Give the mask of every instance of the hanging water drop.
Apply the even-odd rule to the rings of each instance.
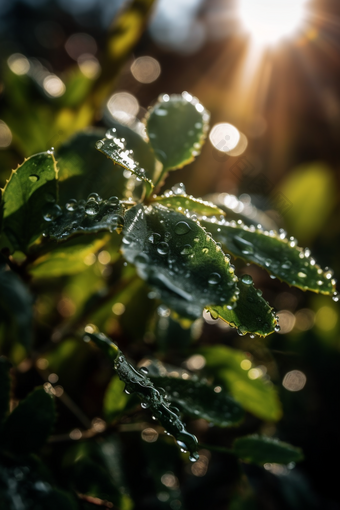
[[[77,200],[73,199],[70,199],[66,204],[65,206],[68,211],[75,211],[77,208],[78,207]]]
[[[182,183],[176,183],[171,189],[175,195],[179,195],[186,194],[186,189],[184,184]]]
[[[242,275],[240,279],[242,283],[244,283],[246,285],[251,285],[253,284],[253,280],[251,276],[252,275],[245,274],[243,275]]]
[[[90,200],[86,205],[85,207],[85,211],[87,215],[93,216],[97,214],[99,210],[99,208],[98,204],[94,200]]]

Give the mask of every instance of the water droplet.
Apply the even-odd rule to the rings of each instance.
[[[107,202],[111,205],[114,206],[118,207],[120,203],[120,201],[118,197],[116,196],[111,196],[108,200]]]
[[[262,290],[259,289],[255,292],[257,292],[258,297],[261,297],[263,293],[262,294]]]
[[[149,258],[146,254],[142,253],[141,253],[137,255],[134,260],[134,264],[139,265],[147,265],[149,262]]]
[[[297,275],[297,276],[301,278],[305,278],[307,277],[306,273],[302,272],[304,271],[299,271]]]
[[[244,326],[240,325],[242,326],[239,326],[237,330],[237,334],[240,336],[245,336],[247,332],[247,330]]]
[[[285,239],[287,235],[287,233],[284,229],[280,228],[279,231],[279,238],[281,239]]]
[[[75,211],[77,208],[78,207],[77,200],[73,199],[70,199],[66,204],[66,206],[65,206],[68,211]]]
[[[166,255],[169,251],[169,245],[165,242],[160,242],[157,248],[157,252],[161,255]]]
[[[147,409],[150,405],[150,404],[146,402],[142,402],[141,405],[141,406],[143,409]]]
[[[89,194],[87,198],[87,202],[91,201],[100,202],[101,200],[100,196],[96,193],[92,193],[90,194]]]
[[[215,273],[211,273],[210,277],[209,275],[208,283],[211,285],[215,285],[220,283],[221,279],[221,275],[219,273],[213,272]]]
[[[254,254],[254,248],[252,244],[248,241],[238,236],[234,236],[234,241],[236,245],[241,251],[244,255],[250,255]]]
[[[191,254],[192,250],[192,249],[191,245],[187,244],[186,246],[185,244],[181,251],[181,255],[187,255]]]
[[[180,222],[176,223],[174,230],[177,235],[183,235],[188,233],[191,229],[189,225],[184,221],[178,221]]]
[[[104,143],[102,140],[98,140],[100,141],[97,141],[95,145],[98,150],[99,150],[103,147]]]
[[[33,183],[37,182],[39,180],[39,176],[34,174],[33,174],[29,176],[29,180]]]
[[[339,296],[337,291],[336,290],[333,294],[332,298],[334,302],[338,302],[339,300]]]
[[[182,183],[176,183],[171,189],[175,195],[179,195],[186,194],[186,190],[184,184]]]
[[[99,210],[99,206],[96,201],[92,200],[91,200],[86,204],[85,209],[85,211],[87,215],[93,216],[97,214]]]
[[[247,274],[244,274],[240,279],[242,283],[244,283],[246,285],[251,285],[253,284],[253,280],[251,276]]]
[[[332,279],[334,272],[330,269],[326,268],[325,271],[325,275],[326,279],[330,280],[331,279]]]
[[[268,258],[268,259],[265,260],[265,265],[266,267],[270,267],[272,263],[272,260]]]
[[[146,375],[149,373],[149,369],[148,371],[147,367],[143,366],[141,368],[140,366],[140,370],[139,368],[140,372],[141,372]]]
[[[199,458],[199,454],[196,452],[194,452],[189,455],[189,460],[192,462],[196,462]]]
[[[157,233],[154,233],[149,236],[148,241],[152,244],[157,244],[159,243],[161,239],[161,235]]]
[[[274,327],[274,331],[276,332],[279,332],[281,329],[279,325],[278,324]]]
[[[160,108],[156,108],[154,111],[154,113],[158,116],[166,116],[168,115],[168,111],[166,109]]]
[[[49,206],[44,209],[43,216],[44,220],[47,221],[53,221],[59,216],[62,214],[62,211],[59,205],[55,204],[51,206]]]
[[[292,265],[292,263],[288,260],[287,260],[283,262],[281,267],[284,269],[290,269]]]

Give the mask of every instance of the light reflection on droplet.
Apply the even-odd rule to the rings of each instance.
[[[22,75],[27,74],[30,68],[30,63],[29,61],[23,54],[19,53],[15,53],[10,56],[7,61],[9,67],[14,74],[18,75]]]
[[[205,358],[201,355],[200,355],[196,354],[198,355],[193,355],[186,361],[186,365],[189,370],[199,370],[203,368],[205,366],[206,362]]]
[[[280,329],[279,334],[286,334],[290,332],[291,332],[295,325],[296,319],[293,313],[288,310],[282,310],[276,314],[279,316]]]
[[[282,384],[288,391],[296,392],[299,391],[303,389],[306,383],[307,379],[304,373],[298,370],[295,370],[288,372],[284,377]]]
[[[240,133],[235,126],[228,123],[219,123],[214,126],[210,132],[209,138],[213,146],[218,150],[225,153],[229,153],[231,151],[236,148],[240,140]]]
[[[161,73],[161,69],[160,65],[158,61],[152,57],[148,56],[143,56],[136,59],[132,64],[130,69],[132,74],[136,80],[142,83],[146,84],[151,83],[157,79]]]
[[[149,443],[153,443],[153,442],[157,441],[158,437],[158,433],[155,429],[151,428],[146,428],[141,432],[141,436],[143,440]]]
[[[12,134],[10,129],[6,123],[4,121],[0,120],[0,149],[3,149],[9,147],[12,141]]]
[[[116,315],[120,316],[121,315],[125,312],[125,305],[121,303],[115,303],[112,307],[112,312]]]
[[[57,75],[53,74],[49,74],[44,78],[43,83],[43,87],[46,93],[51,97],[59,97],[63,95],[65,93],[66,89],[65,85],[63,82]]]

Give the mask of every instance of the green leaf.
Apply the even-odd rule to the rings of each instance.
[[[240,292],[234,307],[230,309],[226,306],[208,306],[207,309],[215,319],[219,318],[226,322],[232,327],[236,327],[239,335],[242,336],[248,333],[265,337],[275,331],[279,331],[278,320],[273,309],[269,305],[262,297],[262,292],[254,287],[252,279],[249,275],[244,275],[239,279],[238,288]]]
[[[55,419],[55,412],[54,403],[51,396],[47,394],[43,388],[36,389],[21,402],[8,417],[4,424],[1,441],[3,446],[8,451],[19,454],[27,454],[36,452],[43,446],[51,432]]]
[[[145,176],[153,181],[153,179],[157,162],[153,151],[149,143],[142,138],[141,134],[130,128],[115,121],[113,124],[113,128],[107,131],[107,135],[125,139],[125,144],[126,150],[132,150],[134,159],[139,163],[140,167],[145,168]],[[144,125],[140,123],[140,125],[144,127]]]
[[[64,205],[73,199],[78,200],[86,199],[90,193],[96,193],[104,199],[114,196],[121,198],[126,198],[131,195],[128,186],[129,180],[124,177],[123,172],[118,171],[112,164],[112,162],[104,158],[98,152],[95,147],[97,140],[105,135],[105,130],[92,128],[76,134],[60,147],[56,153],[59,171],[59,204]]]
[[[124,204],[115,196],[103,201],[97,194],[93,193],[88,198],[86,202],[83,200],[78,201],[74,200],[67,203],[64,210],[60,210],[59,216],[52,221],[45,230],[44,235],[59,241],[66,240],[75,235],[96,233],[105,230],[112,232],[116,231],[120,232],[124,223]]]
[[[8,247],[13,251],[18,250],[26,253],[30,245],[39,238],[43,231],[45,224],[44,217],[47,211],[58,207],[55,203],[57,196],[57,191],[56,182],[57,176],[56,163],[52,153],[47,152],[35,155],[25,160],[23,164],[13,171],[2,193],[2,201],[1,206],[3,211],[2,228],[2,233],[3,237],[0,243],[0,247]]]
[[[151,180],[147,176],[145,168],[142,167],[132,149],[128,149],[128,145],[124,137],[122,138],[116,137],[114,132],[110,130],[106,133],[106,137],[96,142],[96,148],[112,160],[114,164],[116,164],[135,175],[138,180],[144,182],[146,194],[148,197],[152,191],[154,186]]]
[[[185,91],[180,95],[166,95],[160,96],[159,101],[156,105],[149,110],[146,118],[147,124],[147,133],[156,156],[164,166],[164,170],[173,170],[180,168],[189,163],[198,155],[204,142],[209,126],[209,114],[199,102],[198,99],[193,97]]]
[[[301,449],[284,442],[264,436],[253,435],[236,439],[233,445],[233,452],[241,459],[247,462],[253,463],[261,465],[268,463],[287,464],[303,460],[303,455]]]
[[[106,244],[109,238],[109,234],[104,232],[94,234],[82,235],[69,239],[62,243],[49,244],[50,251],[37,259],[28,267],[28,271],[35,277],[40,278],[58,277],[62,275],[71,275],[88,269],[88,265],[85,262],[87,256],[96,252]]]
[[[212,203],[194,197],[185,193],[174,194],[172,190],[164,195],[155,198],[155,202],[163,205],[167,207],[183,213],[187,210],[192,214],[196,214],[200,216],[207,216],[224,215],[223,211]],[[177,185],[178,187],[177,189],[181,190],[181,185]]]
[[[107,421],[111,421],[123,412],[126,408],[130,399],[128,395],[124,393],[124,389],[125,385],[116,375],[111,380],[107,389],[105,393],[103,405],[103,410],[105,417]]]
[[[16,340],[28,348],[30,347],[32,336],[33,304],[33,299],[27,288],[17,274],[16,274],[6,266],[4,258],[0,257],[0,317],[13,328]]]
[[[196,379],[181,379],[177,377],[161,376],[156,377],[151,378],[157,386],[165,389],[169,398],[171,403],[178,407],[185,414],[193,417],[197,419],[201,418],[221,427],[229,427],[237,424],[242,420],[244,413],[240,405],[224,392],[216,393],[214,387]]]
[[[9,408],[10,390],[10,380],[9,373],[10,365],[8,361],[4,358],[0,356],[0,427],[7,414]]]
[[[130,209],[126,214],[123,235],[122,251],[125,258],[136,266],[139,275],[151,285],[182,302],[186,302],[192,315],[196,318],[200,316],[204,307],[210,304],[227,304],[236,299],[236,285],[237,279],[228,259],[215,242],[204,230],[197,221],[189,218],[184,218],[182,214],[159,204],[152,204],[147,207],[140,204]]]
[[[281,407],[276,390],[271,382],[263,376],[261,369],[252,366],[249,360],[243,352],[224,346],[212,346],[208,348],[204,348],[199,351],[206,359],[206,365],[205,370],[211,375],[216,378],[216,382],[224,386],[241,405],[245,409],[261,419],[272,421],[277,421],[282,417]]]
[[[311,256],[309,249],[303,249],[297,246],[295,238],[286,238],[286,232],[282,230],[278,233],[274,231],[264,231],[258,228],[250,227],[234,222],[212,222],[207,219],[201,222],[235,257],[239,257],[248,262],[254,263],[264,268],[271,274],[286,282],[303,290],[309,290],[328,295],[333,294],[335,290],[335,283],[332,271],[328,269],[322,270]]]
[[[125,384],[125,391],[129,394],[136,394],[142,402],[142,407],[149,410],[152,415],[159,420],[162,425],[168,432],[174,436],[179,446],[190,453],[192,460],[197,460],[198,456],[197,451],[198,442],[196,437],[188,432],[177,413],[169,408],[164,388],[156,388],[147,375],[148,372],[146,368],[136,369],[127,361],[123,354],[113,342],[102,333],[88,333],[83,336],[85,341],[93,340],[110,358],[114,364],[114,368],[118,376]]]

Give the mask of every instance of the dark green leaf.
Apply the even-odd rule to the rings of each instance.
[[[196,317],[200,316],[204,307],[210,304],[226,304],[235,300],[236,283],[237,279],[228,259],[215,242],[202,228],[198,222],[160,204],[151,204],[148,208],[141,204],[132,208],[126,213],[122,249],[125,258],[130,262],[134,263],[140,276],[150,284],[160,290],[187,303],[192,315]]]
[[[92,234],[106,230],[110,232],[116,231],[120,232],[124,223],[124,205],[115,196],[103,201],[97,194],[91,194],[86,202],[82,200],[76,202],[75,200],[67,203],[64,210],[60,210],[60,215],[49,224],[45,231],[44,235],[48,236],[59,241],[66,240],[75,235],[84,234]]]
[[[223,385],[242,406],[242,407],[261,419],[272,421],[276,421],[280,419],[282,414],[281,407],[276,390],[273,385],[268,379],[264,377],[260,368],[253,367],[249,360],[243,352],[224,346],[212,346],[199,351],[206,359],[206,371],[215,378],[219,384]]]
[[[254,287],[251,277],[248,275],[244,275],[239,279],[238,288],[240,292],[234,308],[230,309],[226,306],[208,306],[207,308],[210,312],[213,318],[220,318],[232,326],[237,328],[238,333],[242,336],[248,333],[265,337],[275,331],[279,330],[277,318],[274,311],[265,300],[261,296],[262,292]]]
[[[102,333],[88,334],[83,335],[85,341],[93,340],[99,347],[103,349],[114,363],[114,368],[118,376],[125,384],[125,391],[129,394],[136,394],[142,402],[142,407],[149,410],[152,415],[159,420],[162,425],[168,432],[174,436],[179,446],[189,452],[193,460],[198,459],[197,448],[198,442],[196,437],[188,432],[177,413],[170,409],[169,404],[165,397],[165,392],[163,388],[157,388],[146,375],[147,370],[143,369],[137,370],[128,362],[122,353],[114,343]]]
[[[196,379],[183,379],[175,377],[163,376],[152,377],[152,379],[157,386],[164,388],[172,404],[179,408],[182,412],[195,418],[201,418],[221,427],[229,427],[237,424],[242,420],[244,413],[240,405],[224,392],[216,393],[213,386],[204,383]]]
[[[26,454],[35,452],[43,446],[51,432],[55,419],[55,414],[54,403],[50,395],[47,394],[43,388],[36,389],[21,402],[8,417],[4,424],[1,441],[6,450],[13,453]]]
[[[120,138],[116,137],[112,130],[110,130],[106,133],[106,137],[96,142],[96,148],[112,160],[114,164],[116,164],[135,175],[138,180],[144,183],[147,196],[149,196],[153,188],[153,183],[147,176],[146,170],[142,167],[140,162],[138,162],[137,157],[132,149],[127,149],[128,145],[124,137]]]
[[[2,228],[2,238],[0,243],[0,247],[8,247],[13,251],[18,250],[26,253],[30,245],[39,238],[43,231],[45,226],[44,216],[59,207],[55,204],[57,189],[56,184],[57,175],[55,159],[52,153],[47,152],[35,155],[25,160],[23,164],[13,171],[2,193],[2,201],[1,206],[3,211]]]
[[[89,194],[96,193],[104,199],[114,196],[121,198],[126,198],[131,195],[128,189],[128,181],[120,170],[114,167],[111,162],[98,153],[95,147],[97,140],[105,135],[105,130],[101,129],[91,129],[78,133],[60,147],[56,153],[56,157],[59,171],[58,177],[59,183],[59,201],[60,205],[64,205],[72,199],[79,200],[86,200]]]
[[[199,153],[204,142],[208,130],[209,114],[199,102],[198,99],[193,97],[185,91],[182,95],[166,95],[160,96],[159,101],[154,107],[150,109],[147,115],[147,132],[156,156],[164,166],[164,170],[174,170],[187,164],[193,160]]]
[[[264,436],[253,435],[236,439],[233,445],[233,452],[241,459],[248,462],[262,465],[266,463],[287,464],[299,461],[303,459],[303,455],[301,449],[295,447],[289,444]]]
[[[211,232],[217,240],[223,243],[227,250],[235,256],[256,264],[264,268],[271,274],[286,282],[303,290],[309,290],[329,295],[335,292],[335,284],[332,271],[327,269],[323,270],[316,264],[308,249],[304,249],[297,247],[295,238],[287,238],[285,233],[282,229],[278,234],[274,231],[264,231],[258,228],[241,225],[235,222],[212,222],[207,219],[201,223]]]
[[[213,203],[205,201],[183,193],[179,194],[174,194],[169,192],[164,195],[160,196],[155,199],[155,202],[159,203],[183,213],[187,210],[192,214],[196,214],[200,216],[205,216],[224,215],[223,211],[213,204]]]
[[[9,371],[10,365],[8,361],[4,358],[0,357],[0,427],[7,414],[9,408],[10,390],[10,382]]]
[[[32,334],[33,304],[33,298],[24,284],[17,274],[16,274],[4,263],[4,259],[0,258],[0,316],[3,316],[4,322],[8,324],[13,328],[16,340],[28,348],[30,347]]]

